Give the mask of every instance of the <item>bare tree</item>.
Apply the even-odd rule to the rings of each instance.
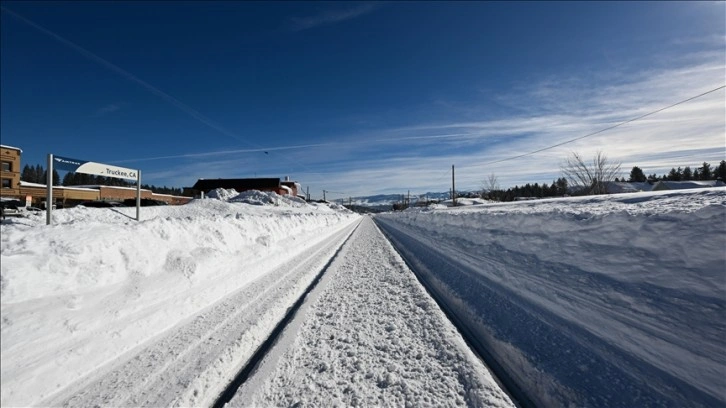
[[[487,178],[484,182],[484,190],[490,191],[499,190],[499,179],[496,174],[492,173]]]
[[[610,162],[602,151],[598,151],[594,156],[591,164],[587,163],[583,160],[582,156],[575,152],[572,153],[572,156],[567,158],[561,169],[570,186],[590,195],[607,194],[607,185],[612,182],[619,175],[621,164]]]

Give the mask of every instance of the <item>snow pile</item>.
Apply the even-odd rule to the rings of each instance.
[[[239,193],[234,189],[230,189],[218,188],[211,191],[205,197],[212,199],[216,199],[224,201],[229,201],[229,199],[238,195]]]
[[[279,195],[274,192],[263,192],[256,190],[251,190],[240,193],[233,197],[229,198],[229,202],[236,202],[257,205],[270,205],[296,207],[299,207],[308,205],[304,199],[290,195]]]
[[[207,198],[211,199],[215,199],[227,202],[232,202],[256,205],[269,205],[295,207],[303,207],[309,204],[301,198],[290,195],[280,195],[274,192],[265,192],[257,190],[250,190],[239,193],[234,189],[217,188],[207,194]]]
[[[379,215],[375,217],[398,244],[406,259],[412,258],[449,307],[468,320],[469,330],[476,333],[525,394],[539,405],[569,406],[724,406],[726,383],[726,220],[726,187],[683,191],[671,191],[530,201]]]
[[[141,209],[141,222],[135,220],[135,208],[76,208],[53,211],[53,225],[45,226],[45,214],[31,214],[26,218],[4,220],[1,227],[0,293],[2,301],[2,364],[1,368],[2,406],[24,406],[36,404],[48,396],[146,342],[289,260],[358,219],[358,215],[324,206],[303,205],[258,207],[219,200],[195,200],[184,206],[145,207]],[[221,198],[226,192],[217,191]]]

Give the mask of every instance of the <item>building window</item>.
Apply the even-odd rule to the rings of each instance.
[[[11,172],[12,170],[12,163],[10,162],[3,161],[1,165],[1,170],[4,172]],[[3,182],[4,184],[4,181]]]
[[[2,188],[11,188],[12,184],[12,179],[2,179]]]

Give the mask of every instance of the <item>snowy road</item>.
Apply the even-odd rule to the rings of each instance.
[[[255,374],[243,385],[228,406],[426,406],[512,406],[512,402],[495,381],[489,371],[471,351],[460,335],[419,283],[369,217],[365,217],[359,227],[337,256],[314,291]]]
[[[285,314],[287,309],[303,292],[351,233],[358,223],[354,223],[285,264],[183,323],[161,337],[141,346],[121,358],[117,363],[91,374],[52,398],[42,402],[40,406],[123,406],[146,407],[175,406],[210,406]]]

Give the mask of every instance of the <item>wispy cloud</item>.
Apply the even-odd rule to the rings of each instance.
[[[577,151],[587,158],[600,149],[611,159],[622,163],[623,177],[637,164],[648,174],[664,174],[672,167],[696,166],[705,161],[714,164],[726,158],[726,104],[723,89],[640,120],[549,150],[521,158],[492,163],[596,132],[723,85],[725,66],[722,52],[695,55],[666,67],[579,77],[544,78],[499,96],[497,102],[514,106],[509,112],[490,119],[473,119],[468,111],[447,121],[413,121],[402,127],[382,128],[367,132],[358,131],[294,146],[193,153],[169,160],[165,173],[147,173],[147,177],[175,177],[172,185],[191,185],[194,181],[183,176],[216,177],[290,176],[309,187],[313,196],[322,195],[322,189],[343,192],[351,196],[385,193],[424,193],[428,191],[447,191],[451,182],[451,165],[456,165],[457,188],[464,190],[480,189],[488,174],[495,173],[503,187],[535,182],[548,183],[561,176],[560,165],[570,152]]]
[[[322,11],[315,15],[303,17],[291,17],[292,28],[295,32],[309,29],[320,26],[338,23],[344,21],[354,19],[374,11],[380,7],[380,3],[374,2],[366,2],[351,7],[326,10]]]
[[[96,111],[94,115],[96,117],[100,117],[105,116],[112,113],[120,110],[121,108],[121,104],[119,103],[112,103],[114,104],[109,104],[98,109]]]

